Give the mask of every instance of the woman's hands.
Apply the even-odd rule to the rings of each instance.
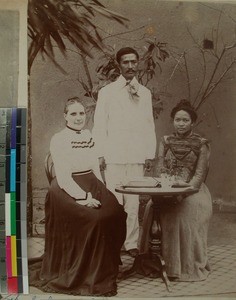
[[[77,200],[76,203],[78,203],[78,204],[93,208],[99,208],[101,205],[100,201],[99,201],[96,199],[92,197],[91,193],[88,193],[87,195],[87,199],[85,200]]]
[[[144,166],[145,170],[145,171],[149,172],[153,169],[154,165],[154,159],[146,159],[145,162]]]
[[[173,184],[177,186],[184,187],[189,187],[190,185],[190,184],[180,179],[176,180],[175,180]]]

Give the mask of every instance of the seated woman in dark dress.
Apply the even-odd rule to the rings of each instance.
[[[175,130],[174,134],[163,137],[160,144],[158,156],[157,174],[163,169],[168,170],[170,174],[177,176],[179,185],[186,183],[200,190],[196,193],[183,199],[178,199],[177,203],[169,203],[160,210],[160,219],[162,230],[162,255],[166,264],[167,275],[173,280],[180,281],[200,281],[206,279],[210,271],[208,262],[207,251],[207,238],[209,221],[212,213],[212,203],[210,193],[204,182],[208,170],[209,156],[210,153],[208,141],[192,131],[192,128],[197,118],[196,112],[189,102],[185,100],[181,100],[173,109],[171,113]],[[150,201],[146,207],[145,218],[146,222],[143,226],[143,237],[141,243],[141,253],[147,252],[148,246],[145,236],[149,231],[151,214],[152,212]]]
[[[94,143],[89,130],[83,130],[86,116],[84,107],[77,97],[76,97],[68,100],[65,106],[64,117],[66,121],[66,127],[61,131],[53,136],[50,144],[50,148],[56,176],[51,183],[46,199],[45,208],[45,251],[43,256],[30,262],[30,284],[37,287],[46,292],[53,292],[79,295],[110,296],[115,295],[117,291],[116,280],[118,273],[120,261],[120,251],[126,237],[126,214],[114,195],[104,185],[101,178],[98,162],[94,148]]]

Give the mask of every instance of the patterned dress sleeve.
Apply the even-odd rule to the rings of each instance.
[[[162,137],[159,145],[158,156],[156,171],[156,173],[157,175],[161,173],[161,170],[165,167],[164,164],[165,148],[164,143],[165,145],[165,137],[163,137],[163,139]]]
[[[196,188],[200,188],[201,184],[204,182],[208,171],[209,165],[210,147],[206,140],[203,140],[203,143],[201,147],[200,152],[197,163],[196,168],[194,175],[190,181],[189,183],[194,187]]]

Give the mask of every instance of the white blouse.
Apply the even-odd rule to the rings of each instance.
[[[87,195],[85,191],[80,188],[78,184],[74,181],[72,177],[72,173],[78,172],[82,172],[91,169],[97,177],[102,181],[101,176],[99,169],[98,157],[96,154],[93,139],[89,130],[75,131],[66,127],[66,128],[61,131],[53,136],[50,143],[50,150],[52,158],[54,165],[56,177],[60,188],[66,192],[72,197],[76,199],[86,199]]]

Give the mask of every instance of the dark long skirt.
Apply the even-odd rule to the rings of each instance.
[[[116,280],[120,262],[120,251],[125,239],[126,233],[126,214],[112,193],[106,188],[104,184],[97,179],[93,173],[89,173],[91,174],[75,176],[74,179],[81,188],[87,192],[91,192],[94,198],[98,199],[101,203],[101,207],[96,209],[83,206],[79,204],[59,187],[56,179],[53,180],[46,198],[45,209],[46,220],[45,231],[45,253],[41,258],[33,260],[29,262],[30,278],[30,284],[37,287],[46,292],[54,292],[78,295],[103,295],[111,292],[115,294],[116,290]]]

